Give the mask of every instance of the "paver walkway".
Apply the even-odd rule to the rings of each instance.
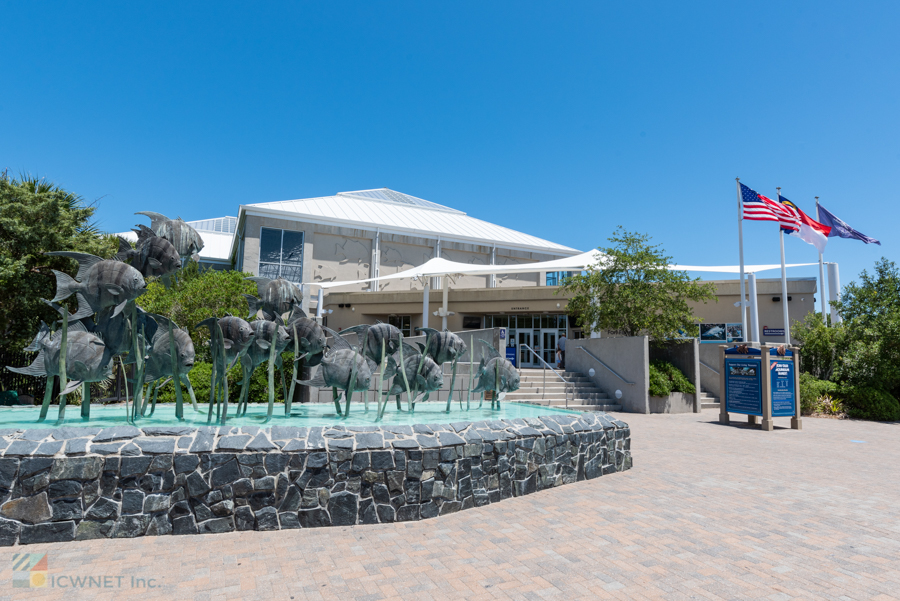
[[[709,412],[698,415],[618,415],[632,426],[634,466],[632,470],[432,520],[404,524],[180,537],[170,536],[23,546],[0,550],[0,599],[255,599],[598,599],[899,599],[900,590],[900,425],[804,418],[803,432],[780,428],[772,433],[715,424],[716,415]],[[51,577],[110,576],[124,586],[104,590],[12,589],[10,559],[14,552],[48,552]],[[159,589],[130,589],[130,577],[152,579]]]

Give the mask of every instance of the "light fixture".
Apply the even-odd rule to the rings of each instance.
[[[590,368],[588,374],[589,372],[589,376],[593,378],[595,376],[596,372],[594,368]]]
[[[615,392],[616,400],[621,399],[623,394],[621,390],[617,389]]]

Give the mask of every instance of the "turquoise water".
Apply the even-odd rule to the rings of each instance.
[[[368,426],[376,425],[441,424],[455,422],[521,418],[560,413],[578,415],[579,413],[554,408],[503,401],[499,410],[491,410],[488,400],[480,410],[474,402],[469,411],[461,410],[458,403],[454,403],[449,413],[445,411],[446,402],[418,403],[413,413],[398,409],[392,400],[381,421],[376,421],[376,406],[371,402],[367,413],[363,403],[351,403],[349,419],[338,416],[332,403],[293,404],[290,417],[284,415],[284,405],[276,404],[271,420],[265,424],[267,404],[249,404],[246,416],[238,418],[233,416],[234,405],[229,405],[228,425],[240,426],[247,425],[284,425],[309,427],[336,425]],[[68,427],[87,426],[99,426],[103,427],[127,424],[124,404],[105,406],[91,405],[91,419],[83,420],[80,415],[81,406],[68,405],[66,409],[66,419],[61,423],[57,421],[59,406],[51,406],[47,419],[38,423],[39,407],[0,407],[0,428],[33,429],[63,425]],[[157,426],[178,424],[190,426],[203,426],[210,425],[207,421],[207,405],[201,403],[202,412],[195,412],[189,403],[184,403],[184,421],[176,420],[174,404],[158,404],[154,415],[138,419],[136,426]],[[212,424],[218,425],[214,414]]]

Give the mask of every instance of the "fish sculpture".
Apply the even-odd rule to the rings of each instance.
[[[467,353],[467,347],[462,338],[448,330],[440,331],[430,328],[416,328],[416,332],[426,332],[426,340],[424,352],[438,364],[451,362],[451,375],[450,390],[447,401],[446,412],[450,411],[454,388],[458,361]]]
[[[284,326],[290,337],[290,343],[293,343],[294,330],[296,330],[299,346],[299,350],[302,355],[308,355],[307,366],[311,366],[310,358],[317,355],[321,359],[326,346],[326,335],[321,325],[315,320],[308,317],[298,306],[294,306]]]
[[[194,328],[207,327],[211,334],[210,342],[213,368],[211,378],[209,414],[208,421],[212,418],[213,407],[216,406],[217,416],[221,411],[221,418],[223,425],[227,418],[228,401],[227,380],[227,372],[249,348],[253,338],[254,333],[249,323],[242,319],[230,315],[219,319],[212,317],[201,322]],[[222,406],[219,406],[217,390],[221,391]]]
[[[159,236],[149,228],[143,225],[138,225],[139,229],[134,230],[138,237],[137,245],[133,249],[128,241],[118,236],[119,250],[115,258],[121,261],[129,261],[145,278],[152,276],[160,277],[167,289],[171,283],[171,275],[181,268],[181,258],[174,245],[166,239]]]
[[[292,311],[294,307],[299,307],[303,299],[303,294],[298,286],[282,278],[274,279],[258,276],[244,278],[253,281],[257,284],[258,298],[247,294],[243,294],[248,302],[250,313],[249,317],[256,315],[258,311],[262,311],[264,319],[271,321],[276,317]]]
[[[74,294],[78,296],[79,308],[74,317],[78,319],[101,312],[108,307],[114,307],[113,316],[119,315],[129,302],[135,299],[146,291],[145,280],[139,271],[128,264],[115,260],[104,260],[91,254],[63,251],[47,252],[47,255],[67,257],[78,261],[79,269],[74,279],[65,273],[53,270],[57,280],[57,292],[52,302],[59,302]],[[82,305],[82,297],[86,303]]]
[[[382,347],[387,355],[393,355],[400,347],[401,331],[395,326],[378,321],[373,325],[362,324],[346,328],[340,332],[342,336],[351,333],[356,333],[363,347],[365,355],[377,364],[381,364],[382,356]]]
[[[467,346],[462,338],[448,330],[440,331],[430,328],[418,327],[416,331],[426,333],[425,353],[432,358],[435,362],[439,364],[458,361],[467,351]]]
[[[506,359],[490,344],[483,340],[479,340],[484,346],[484,353],[481,358],[476,374],[478,380],[473,392],[484,392],[489,390],[495,392],[492,401],[492,409],[495,402],[499,408],[499,402],[507,393],[517,391],[520,385],[520,377],[518,372],[512,364]],[[490,357],[486,362],[484,354]]]
[[[300,385],[323,388],[333,388],[333,398],[338,415],[342,415],[339,398],[338,390],[345,391],[346,403],[343,415],[349,415],[350,401],[354,391],[367,391],[371,381],[372,373],[366,358],[337,333],[330,329],[324,328],[332,337],[333,348],[326,352],[316,373],[310,380],[297,380]]]
[[[189,257],[197,258],[199,252],[203,249],[204,245],[202,238],[196,230],[180,218],[173,220],[161,214],[153,212],[138,212],[134,214],[148,216],[151,220],[151,228],[156,235],[169,241],[175,248],[180,256],[184,258]]]
[[[135,359],[134,354],[130,352],[132,348],[132,337],[130,320],[123,311],[113,316],[115,307],[109,307],[96,314],[93,319],[89,318],[82,319],[89,331],[101,337],[113,356],[128,353],[125,364],[134,363]],[[146,340],[151,340],[156,332],[158,325],[149,313],[137,307],[137,317],[138,331],[143,333]]]
[[[281,354],[286,348],[291,340],[287,330],[281,323],[281,319],[277,317],[277,321],[255,320],[250,325],[254,333],[254,339],[241,359],[243,370],[243,383],[237,412],[238,416],[246,414],[249,394],[250,382],[253,372],[259,365],[268,361],[273,357],[273,368],[282,366]],[[270,394],[270,400],[274,404],[274,394]],[[284,375],[282,370],[282,383],[284,388]],[[274,356],[271,347],[274,343]]]
[[[169,381],[162,378],[174,378],[173,368],[177,370],[178,380],[187,387],[194,409],[198,410],[195,394],[187,374],[193,368],[195,361],[195,349],[189,333],[184,329],[179,329],[176,324],[162,315],[146,314],[157,326],[151,336],[145,364],[143,381],[154,383],[150,416],[155,409],[157,391]],[[140,413],[145,414],[147,407],[146,399]],[[172,356],[173,347],[175,354],[175,365],[173,365]]]
[[[443,374],[441,366],[435,362],[428,356],[417,350],[408,344],[402,343],[402,358],[403,368],[398,367],[394,376],[392,386],[388,393],[397,397],[398,409],[400,405],[400,396],[405,390],[412,398],[408,399],[410,411],[414,408],[415,403],[421,401],[427,401],[429,394],[440,389],[443,385]]]

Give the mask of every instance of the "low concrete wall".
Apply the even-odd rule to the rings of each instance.
[[[693,383],[698,394],[686,396],[692,397],[694,405],[690,411],[675,410],[671,411],[654,411],[651,404],[651,413],[664,412],[692,412],[699,413],[701,410],[699,393],[701,389],[701,368],[699,354],[700,342],[696,339],[678,340],[668,341],[661,345],[651,344],[649,349],[650,355],[650,360],[661,360],[671,363],[685,374],[688,380]]]
[[[622,405],[623,411],[639,413],[650,413],[648,398],[649,376],[649,352],[648,337],[639,337],[606,338],[592,339],[575,339],[567,341],[566,364],[567,371],[579,372],[589,376],[596,385],[608,393],[615,403]],[[621,390],[623,398],[615,400],[615,390]],[[610,368],[604,367],[588,354],[592,354]],[[590,376],[591,367],[595,372],[594,376]],[[622,379],[616,376],[610,369],[616,372]],[[633,383],[628,384],[623,379]]]
[[[76,427],[0,431],[3,454],[0,461],[0,545],[177,534],[219,533],[237,530],[270,530],[410,521],[435,517],[631,468],[629,425],[605,414],[587,413],[580,415],[556,414],[534,418],[426,425],[307,428],[290,426],[254,427]]]
[[[699,363],[701,386],[711,394],[721,399],[720,389],[719,368],[719,344],[705,343],[707,344],[699,344]]]
[[[692,413],[697,412],[696,408],[699,395],[695,395],[687,393],[674,392],[666,397],[649,396],[649,401],[650,413]]]

